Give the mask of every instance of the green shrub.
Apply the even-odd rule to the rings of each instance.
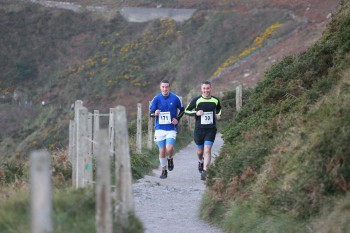
[[[27,176],[26,169],[27,169],[25,164],[23,161],[17,160],[9,160],[0,164],[0,183],[7,184],[7,185],[12,183],[16,181],[17,180],[21,180],[27,177],[24,176]]]

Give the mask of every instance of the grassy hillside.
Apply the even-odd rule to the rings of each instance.
[[[211,4],[211,10],[199,8],[190,20],[180,24],[168,19],[156,20],[144,23],[128,23],[118,13],[110,20],[89,12],[79,13],[63,9],[47,8],[34,4],[12,1],[6,1],[0,4],[0,67],[2,71],[0,75],[0,127],[4,129],[0,134],[0,157],[24,157],[29,150],[44,147],[51,149],[63,149],[67,145],[68,123],[72,119],[71,104],[78,99],[83,100],[89,111],[98,110],[105,112],[119,104],[126,106],[130,119],[134,119],[138,101],[146,106],[158,89],[158,82],[165,77],[173,82],[172,89],[184,97],[200,82],[209,78],[230,57],[242,54],[248,55],[252,50],[247,50],[271,25],[278,24],[282,26],[261,40],[259,46],[265,46],[273,39],[284,35],[304,23],[292,18],[288,12],[275,9],[266,9],[244,12],[229,8],[222,10],[223,3]],[[40,104],[42,100],[46,101],[48,108],[41,108]]]
[[[52,159],[51,163],[52,169],[52,184],[53,188],[52,192],[53,198],[52,202],[53,206],[52,219],[55,233],[68,233],[95,232],[96,227],[95,214],[96,199],[95,190],[91,187],[77,190],[71,187],[71,176],[72,172],[68,154],[64,151],[52,152]],[[30,232],[31,210],[30,204],[29,163],[22,160],[0,163],[0,233],[25,232]],[[155,146],[152,150],[145,149],[146,145],[142,150],[142,155],[136,153],[136,145],[130,147],[132,178],[139,179],[159,165],[158,150]],[[130,226],[126,229],[121,226],[114,226],[115,233],[139,233],[143,232],[143,227],[141,222],[134,216],[130,216]],[[192,138],[192,133],[183,129],[177,139],[177,143],[175,146],[175,152],[186,146]],[[136,141],[135,129],[135,125],[130,125],[129,129],[131,140]],[[114,175],[113,163],[111,169],[112,180],[115,180]]]
[[[245,102],[242,110],[224,131],[225,145],[214,166],[210,168],[207,193],[202,205],[201,217],[216,222],[229,232],[307,232],[312,229],[318,229],[318,232],[348,232],[350,215],[347,192],[350,188],[350,162],[349,157],[350,123],[350,71],[348,67],[350,59],[350,1],[344,1],[342,8],[332,19],[321,39],[309,50],[299,55],[286,57],[266,71],[264,78],[253,91]],[[339,224],[328,224],[336,218]]]
[[[180,23],[165,19],[142,23],[128,23],[117,13],[112,19],[88,12],[76,13],[72,11],[45,7],[20,1],[4,1],[0,3],[0,131],[0,231],[11,232],[28,231],[28,197],[22,193],[28,193],[28,171],[26,159],[29,150],[46,147],[53,153],[54,196],[56,205],[54,220],[58,232],[78,232],[93,228],[93,217],[94,199],[90,192],[77,192],[69,190],[71,169],[67,157],[68,122],[73,116],[70,106],[77,99],[83,100],[89,111],[98,110],[105,112],[119,104],[126,106],[129,115],[131,138],[135,130],[133,122],[138,101],[147,106],[148,102],[157,91],[159,81],[164,78],[171,79],[173,90],[184,97],[196,88],[198,83],[243,59],[303,28],[306,22],[303,18],[307,4],[301,0],[291,6],[287,0],[211,1],[194,1],[190,0],[172,1],[127,1],[134,6],[192,7],[198,9],[190,20]],[[348,221],[346,213],[349,199],[345,194],[349,188],[348,129],[349,116],[347,96],[349,72],[345,68],[349,61],[349,2],[333,20],[323,38],[312,48],[299,56],[287,57],[267,72],[263,81],[253,90],[246,90],[244,98],[244,108],[224,131],[225,143],[222,154],[210,171],[207,194],[203,202],[202,217],[216,222],[229,231],[248,232],[297,232],[307,228],[332,231],[327,224],[337,219],[345,229]],[[158,163],[153,151],[147,151],[143,157],[132,155],[132,170],[134,178],[138,178]],[[235,93],[231,92],[222,98],[231,106]],[[138,232],[141,228],[136,220],[130,232]],[[224,118],[229,119],[233,114],[226,110]],[[189,142],[185,134],[178,142]],[[115,2],[105,0],[106,5],[112,6]],[[77,3],[90,4],[84,0],[76,0]],[[48,104],[44,107],[40,106],[42,99]],[[4,162],[4,157],[17,159]],[[136,145],[130,144],[132,154]],[[299,17],[290,11],[295,9]],[[67,218],[73,220],[64,225]],[[340,202],[333,201],[340,196]]]

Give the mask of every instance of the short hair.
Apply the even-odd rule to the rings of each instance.
[[[170,86],[170,84],[169,80],[165,79],[164,79],[162,80],[161,80],[160,84],[164,83],[168,83]]]
[[[211,82],[209,81],[205,81],[201,84],[204,85],[202,84],[210,85],[211,87]]]

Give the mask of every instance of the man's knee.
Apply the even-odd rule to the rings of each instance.
[[[197,148],[197,153],[198,155],[202,155],[204,151],[204,149],[202,148]]]
[[[166,146],[166,151],[168,152],[172,152],[173,150],[173,145],[169,144]]]
[[[204,154],[209,154],[210,156],[211,152],[211,146],[205,146],[204,149]]]
[[[164,156],[166,152],[166,148],[159,148],[159,154],[160,156]]]

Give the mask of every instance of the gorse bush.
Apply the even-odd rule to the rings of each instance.
[[[24,178],[25,178],[26,172],[25,173],[26,169],[24,162],[17,160],[11,160],[0,164],[0,186],[3,185],[7,185],[12,183],[16,181],[16,180],[20,180]]]
[[[15,79],[18,81],[22,81],[30,78],[34,78],[37,76],[38,70],[37,72],[37,67],[22,61],[17,61],[15,64]]]

